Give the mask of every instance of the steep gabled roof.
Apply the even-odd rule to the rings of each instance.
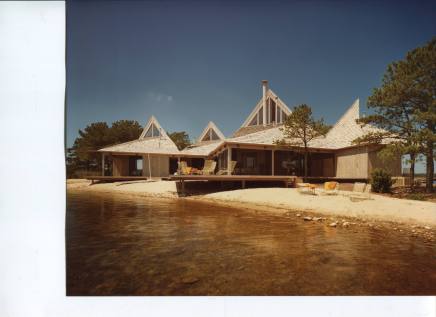
[[[325,137],[316,138],[309,142],[309,147],[323,149],[338,149],[353,146],[353,140],[369,132],[380,131],[380,130],[368,125],[362,126],[355,121],[359,118],[359,99],[357,99],[347,110],[331,129]],[[283,133],[280,126],[274,126],[256,132],[226,139],[226,143],[240,143],[258,145],[273,145],[275,141],[283,139]]]
[[[262,96],[250,114],[238,130],[234,132],[233,137],[243,136],[244,135],[262,130],[269,129],[268,125],[264,126],[263,124],[251,125],[250,124],[256,117],[262,108],[263,104],[263,98]],[[278,107],[285,115],[290,115],[291,111],[287,105],[269,88],[266,93],[266,98],[272,100],[277,103]],[[280,124],[282,123],[277,123]]]
[[[127,153],[148,154],[146,153],[155,154],[179,154],[180,152],[175,144],[169,137],[154,116],[151,116],[139,138],[135,140],[107,147],[99,150],[101,152],[112,152]]]
[[[212,142],[221,140],[225,140],[225,136],[215,124],[214,122],[210,121],[204,129],[198,138],[196,143],[199,144],[206,142]]]
[[[187,155],[198,155],[207,156],[219,146],[222,144],[225,139],[224,135],[214,123],[210,121],[201,134],[197,140],[197,142],[181,151],[182,154]]]
[[[182,155],[187,156],[193,155],[206,157],[208,156],[226,141],[222,140],[218,140],[220,141],[210,142],[202,145],[196,146],[191,146],[184,149],[181,152]]]

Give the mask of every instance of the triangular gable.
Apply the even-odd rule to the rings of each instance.
[[[364,133],[364,129],[355,121],[360,118],[359,109],[359,99],[356,99],[353,103],[333,126],[326,135],[326,139],[331,143],[331,147],[337,147],[350,146],[353,140],[358,137],[362,136]]]
[[[198,139],[197,142],[207,142],[214,141],[223,140],[226,138],[225,137],[218,127],[211,121],[210,121],[201,134]]]
[[[151,138],[155,138],[157,137],[170,140],[170,139],[155,117],[151,116],[148,122],[145,126],[139,138],[140,139]]]
[[[288,106],[269,88],[266,94],[267,102],[267,120],[266,125],[274,124],[279,124],[283,123],[285,119],[291,112]],[[256,105],[250,114],[244,122],[241,127],[246,127],[250,126],[263,125],[263,96]],[[275,106],[277,103],[277,107]]]

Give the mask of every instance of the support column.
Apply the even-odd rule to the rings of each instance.
[[[102,153],[102,176],[106,176],[104,175],[105,167],[105,153]]]
[[[144,155],[142,155],[142,162],[143,160],[142,164],[142,168],[143,166],[142,171],[142,176],[146,176],[146,171],[145,167],[146,169],[145,165],[146,161],[146,156]]]
[[[275,174],[274,170],[275,168],[275,164],[274,159],[275,155],[275,151],[273,148],[272,153],[272,174],[270,174],[274,176]]]
[[[232,156],[232,149],[229,145],[227,153],[227,174],[230,175],[231,175],[231,171],[230,167]]]

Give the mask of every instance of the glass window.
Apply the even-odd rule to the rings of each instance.
[[[156,137],[160,136],[160,132],[157,127],[153,124],[151,124],[151,125],[147,131],[144,137],[148,138],[149,137]]]
[[[216,130],[211,129],[211,140],[219,140],[219,138],[215,131]]]
[[[257,114],[256,114],[248,125],[251,126],[257,125]]]

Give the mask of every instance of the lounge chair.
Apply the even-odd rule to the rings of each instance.
[[[234,173],[233,172],[237,163],[237,161],[230,161],[230,174],[228,172],[227,168],[225,169],[220,169],[217,173],[216,175],[230,175]]]
[[[320,192],[324,195],[337,195],[339,191],[339,183],[337,182],[331,181],[333,182],[325,182],[324,185],[324,189]]]
[[[203,168],[200,172],[201,175],[213,175],[216,167],[216,161],[212,160],[205,160],[205,163]]]
[[[360,201],[367,200],[371,199],[371,194],[370,196],[371,190],[371,184],[359,183],[355,182],[353,186],[353,190],[351,195],[349,195],[350,200],[354,202]]]
[[[316,185],[308,183],[298,183],[296,184],[298,192],[302,194],[307,194],[316,195]]]
[[[191,168],[189,167],[188,166],[186,161],[182,161],[178,162],[178,170],[180,175],[189,175],[190,173]]]

